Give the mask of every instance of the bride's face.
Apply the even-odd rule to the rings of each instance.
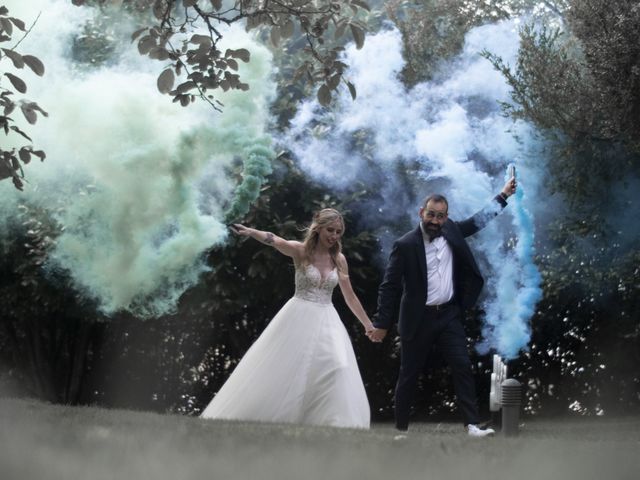
[[[325,226],[318,229],[318,243],[328,249],[329,249],[335,245],[341,237],[343,232],[343,228],[341,222],[337,220]]]

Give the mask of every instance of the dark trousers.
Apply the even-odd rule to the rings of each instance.
[[[477,424],[479,420],[475,384],[466,342],[466,336],[461,321],[461,309],[454,304],[438,311],[426,307],[423,314],[422,323],[415,336],[410,340],[401,340],[401,363],[399,375],[395,391],[395,407],[396,427],[401,430],[407,430],[409,423],[409,415],[412,399],[415,393],[418,377],[425,367],[430,352],[435,345],[451,369],[458,406],[462,412],[465,424]]]

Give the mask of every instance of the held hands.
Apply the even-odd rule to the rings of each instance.
[[[380,343],[385,337],[388,331],[385,329],[376,328],[371,321],[367,317],[367,322],[365,325],[365,334],[372,342],[376,343]]]
[[[367,330],[366,334],[369,339],[373,342],[376,343],[380,343],[385,337],[387,333],[387,330],[373,327],[371,330]]]
[[[365,332],[366,335],[368,336],[375,328],[370,320],[367,319],[367,323],[364,324]]]

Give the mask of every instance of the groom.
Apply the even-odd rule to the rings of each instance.
[[[395,391],[395,411],[396,429],[408,431],[410,406],[419,374],[423,369],[433,346],[437,346],[452,371],[455,392],[468,434],[477,438],[495,433],[492,429],[483,430],[478,427],[479,419],[474,380],[462,321],[463,309],[473,307],[480,293],[484,282],[465,238],[480,230],[507,205],[506,199],[516,191],[515,178],[510,178],[490,205],[466,220],[455,222],[448,218],[448,202],[443,195],[431,195],[424,202],[419,214],[421,220],[419,226],[395,241],[378,295],[378,309],[374,323],[375,328],[368,335],[373,342],[381,342],[394,322],[400,306],[398,326],[401,343],[401,365]]]

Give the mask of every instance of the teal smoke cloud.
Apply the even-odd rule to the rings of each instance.
[[[34,83],[30,94],[51,113],[48,120],[28,129],[37,143],[49,156],[44,164],[30,165],[27,174],[30,182],[24,194],[19,196],[8,185],[0,184],[4,217],[12,215],[18,202],[41,206],[62,228],[45,268],[68,271],[77,289],[95,300],[106,315],[125,309],[141,317],[152,317],[173,311],[181,294],[207,269],[202,254],[212,246],[224,243],[228,234],[225,225],[228,216],[241,217],[256,199],[274,156],[266,130],[268,107],[276,89],[271,79],[271,54],[239,27],[224,32],[230,46],[249,49],[252,53],[251,63],[241,65],[240,73],[252,88],[247,92],[228,92],[217,97],[226,105],[222,115],[201,101],[184,109],[156,91],[155,80],[162,66],[140,57],[127,38],[108,64],[100,67],[86,67],[74,61],[71,46],[76,35],[98,10],[73,7],[68,0],[35,0],[31,2],[10,2],[9,9],[29,23],[42,11],[35,28],[22,44],[24,49],[38,54],[47,66],[46,82]],[[244,173],[240,185],[230,174],[238,160],[244,163]],[[12,241],[8,234],[1,241]]]

